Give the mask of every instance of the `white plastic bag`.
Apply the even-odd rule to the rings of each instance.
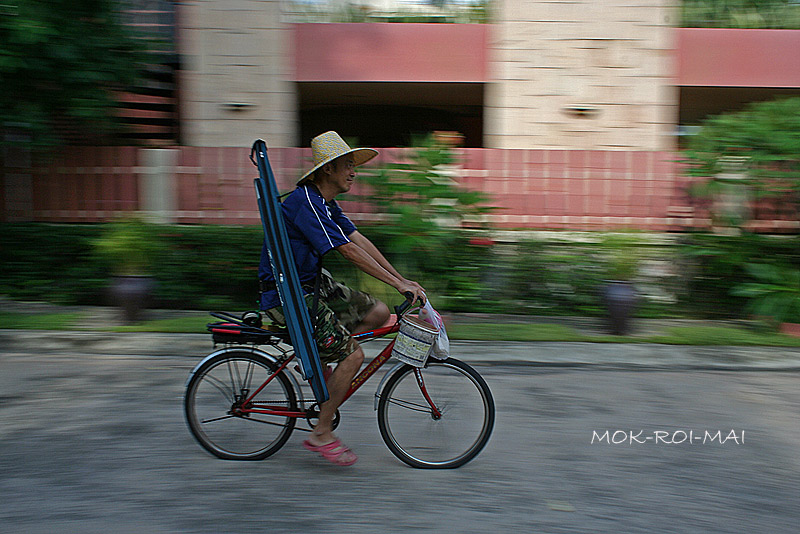
[[[419,318],[435,326],[440,330],[432,349],[432,355],[438,359],[446,360],[449,356],[449,339],[441,316],[432,306],[429,299],[426,299],[425,305],[420,309]]]

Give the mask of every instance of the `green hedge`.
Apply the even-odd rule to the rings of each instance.
[[[388,243],[395,237],[391,229],[375,226],[360,229],[384,251],[403,274],[422,283],[441,310],[455,312],[575,314],[598,315],[602,313],[598,292],[605,268],[596,244],[558,244],[536,241],[492,244],[467,232],[443,232],[434,246],[427,240],[401,254],[391,255]],[[158,284],[156,306],[175,309],[253,308],[257,295],[257,273],[262,236],[260,227],[180,226],[153,226],[149,233],[159,244],[152,272]],[[95,245],[109,225],[4,224],[0,241],[5,259],[0,269],[0,292],[15,300],[39,300],[65,304],[94,304],[107,302],[106,292],[115,266],[97,253]],[[372,293],[389,303],[397,303],[399,297],[393,289],[359,272],[337,253],[325,258],[325,266],[344,282]]]
[[[166,308],[189,309],[206,309],[230,307],[247,309],[253,307],[257,298],[257,272],[262,236],[260,227],[184,226],[160,226],[152,225],[152,238],[161,244],[152,271],[157,283],[156,304]],[[3,224],[0,241],[4,259],[0,271],[0,292],[15,300],[40,300],[62,304],[95,304],[108,302],[106,292],[115,266],[98,254],[95,245],[108,225],[93,225]]]
[[[754,281],[748,270],[748,265],[765,263],[795,269],[800,265],[800,236],[771,236],[752,234],[729,236],[697,233],[684,236],[680,241],[680,257],[684,271],[682,295],[685,305],[693,315],[712,318],[745,317],[748,299],[735,295],[733,290],[745,282]]]
[[[0,228],[0,251],[3,259],[0,265],[0,292],[16,300],[38,300],[62,304],[89,304],[98,302],[106,282],[104,267],[92,259],[94,241],[99,235],[100,227],[83,225],[11,224],[2,224]]]
[[[187,226],[152,225],[150,235],[159,244],[151,272],[157,282],[156,306],[175,309],[252,308],[257,300],[257,275],[262,243],[261,227]],[[0,293],[16,300],[36,300],[75,305],[107,303],[106,293],[115,265],[98,253],[95,246],[109,225],[2,224],[0,240],[4,260],[0,268]],[[487,247],[470,245],[466,237],[454,236],[443,241],[441,253],[421,255],[412,253],[404,258],[390,258],[408,277],[417,279],[436,294],[453,295],[452,301],[465,306],[478,302],[480,275],[475,259],[488,255]],[[336,253],[325,258],[325,266],[345,282],[374,292],[392,303],[400,298],[392,289],[359,273]],[[381,247],[386,236],[378,230],[362,229]]]
[[[600,234],[581,234],[576,240],[547,237],[509,242],[489,242],[478,234],[454,231],[443,235],[435,249],[425,242],[425,248],[389,257],[402,273],[426,286],[435,305],[442,311],[555,315],[603,315],[600,292],[620,245]],[[625,248],[634,247],[640,261],[634,281],[645,297],[638,307],[639,316],[744,317],[745,299],[732,295],[732,289],[749,279],[747,264],[766,261],[785,266],[800,265],[800,238],[747,235],[735,237],[695,234],[657,240],[631,233]],[[158,284],[155,306],[179,309],[253,309],[257,296],[257,272],[262,240],[261,227],[185,226],[152,226],[150,235],[160,244],[152,272]],[[106,291],[114,268],[94,247],[108,225],[1,224],[0,245],[3,259],[0,269],[0,293],[16,300],[34,300],[73,305],[107,304]],[[392,305],[400,298],[392,289],[356,270],[335,252],[325,258],[325,266],[346,283],[368,291]],[[360,228],[384,251],[393,234],[380,226]]]

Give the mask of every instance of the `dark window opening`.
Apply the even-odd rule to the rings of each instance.
[[[456,131],[464,136],[463,147],[481,147],[483,136],[483,83],[310,83],[298,83],[300,130],[299,146],[308,146],[312,137],[329,130],[335,130],[345,137],[358,140],[360,145],[380,147],[410,146],[415,136],[437,131]]]
[[[739,111],[744,108],[748,103],[772,100],[779,97],[800,96],[800,88],[772,88],[750,87],[687,87],[680,87],[679,106],[679,124],[683,126],[699,125],[706,117],[722,113]]]

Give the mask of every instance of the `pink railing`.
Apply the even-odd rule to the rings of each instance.
[[[667,152],[548,150],[459,149],[458,181],[465,187],[486,193],[498,209],[491,214],[491,223],[500,228],[595,230],[629,228],[656,231],[672,231],[709,225],[708,217],[687,194],[688,179],[679,172],[678,154]],[[165,218],[176,223],[257,224],[259,220],[251,181],[257,175],[246,148],[217,148],[177,147],[170,167],[157,169],[145,165],[144,149],[129,147],[77,147],[63,150],[49,162],[3,167],[0,221],[90,222],[107,220],[123,213],[149,209],[147,196],[143,194],[143,181],[155,175],[173,203]],[[271,148],[270,159],[281,189],[287,191],[308,164],[309,149]],[[346,202],[346,209],[357,222],[371,217],[364,205]],[[402,157],[405,149],[383,149],[379,159],[390,162]],[[786,221],[761,221],[761,229],[788,229]]]

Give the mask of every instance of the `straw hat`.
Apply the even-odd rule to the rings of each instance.
[[[330,131],[313,138],[311,142],[312,156],[314,167],[298,180],[297,185],[300,185],[310,179],[315,171],[326,164],[344,155],[352,153],[355,161],[356,166],[362,165],[372,159],[378,154],[377,150],[366,148],[360,148],[352,149],[335,131]]]

